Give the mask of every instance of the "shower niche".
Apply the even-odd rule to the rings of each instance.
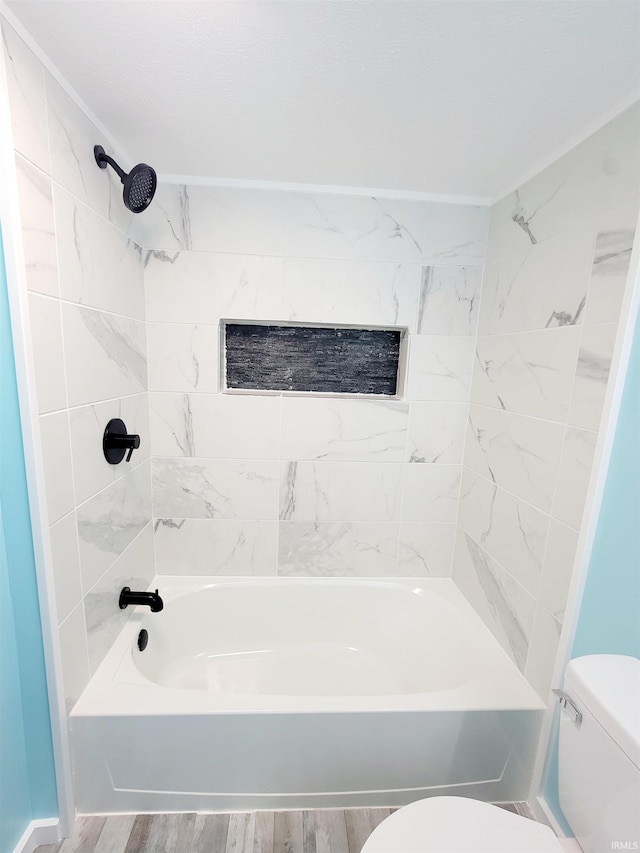
[[[279,322],[265,323],[222,320],[220,337],[222,348],[222,386],[226,392],[283,393],[324,395],[371,396],[397,399],[402,397],[405,371],[407,328],[358,327],[334,324],[330,325]]]

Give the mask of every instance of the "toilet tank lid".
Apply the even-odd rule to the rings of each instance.
[[[632,761],[640,769],[640,659],[631,656],[602,654],[585,656],[573,659],[568,664],[565,675],[565,689],[579,701],[583,709],[587,709]]]

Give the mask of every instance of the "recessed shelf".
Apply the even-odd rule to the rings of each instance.
[[[238,390],[264,392],[336,394],[397,397],[399,392],[399,372],[405,329],[359,328],[351,326],[272,323],[268,324],[234,321],[222,321],[222,336],[224,355],[224,384],[227,391]]]

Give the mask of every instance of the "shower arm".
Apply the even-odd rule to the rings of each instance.
[[[97,164],[101,169],[105,169],[109,163],[119,176],[123,185],[127,176],[127,175],[115,161],[113,158],[106,154],[102,146],[94,146],[94,154]]]

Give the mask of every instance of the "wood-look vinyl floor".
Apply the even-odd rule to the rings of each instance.
[[[375,827],[391,813],[387,808],[322,810],[217,814],[175,814],[99,816],[78,818],[73,836],[57,844],[38,847],[34,853],[358,853]],[[527,817],[532,816],[523,802],[503,806]]]
[[[365,841],[377,825],[391,813],[388,808],[370,809],[322,810],[217,814],[193,814],[124,815],[104,817],[82,817],[77,820],[73,837],[57,844],[38,847],[36,853],[359,853]]]

